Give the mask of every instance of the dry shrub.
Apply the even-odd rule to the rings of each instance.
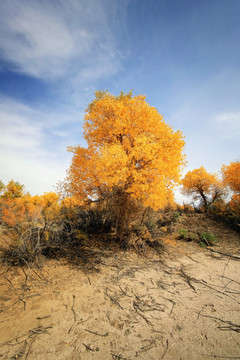
[[[89,214],[82,208],[76,205],[68,205],[61,203],[57,194],[53,193],[49,193],[42,196],[29,197],[31,196],[11,200],[11,204],[5,201],[1,201],[1,223],[5,230],[13,240],[9,248],[4,250],[4,260],[15,264],[36,262],[42,254],[54,256],[54,253],[65,250],[63,248],[71,247],[73,244],[81,242],[86,236],[85,231],[87,227]]]
[[[240,196],[235,194],[234,194],[230,200],[229,202],[218,202],[211,207],[209,212],[208,214],[210,218],[223,222],[225,224],[238,232],[240,232]]]
[[[116,236],[116,240],[119,240],[121,242],[126,242],[132,230],[131,225],[137,221],[141,221],[144,211],[144,207],[140,202],[133,198],[121,188],[116,187],[111,191],[105,191],[99,200],[96,205],[96,210],[102,215],[103,225],[108,229],[115,229]]]

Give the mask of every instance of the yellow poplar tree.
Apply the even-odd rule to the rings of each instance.
[[[233,192],[240,194],[240,161],[236,162],[231,162],[230,165],[226,166],[227,165],[223,165],[221,170],[222,172],[223,179],[226,185],[228,185]]]
[[[175,131],[165,123],[161,114],[146,102],[144,96],[132,96],[132,92],[115,96],[106,91],[99,91],[91,104],[87,107],[84,124],[84,137],[88,144],[87,148],[77,146],[68,148],[73,154],[72,163],[68,171],[67,182],[70,193],[82,200],[97,199],[105,192],[117,191],[121,193],[123,198],[122,209],[123,213],[127,200],[136,200],[147,206],[157,209],[163,207],[172,196],[173,190],[180,180],[181,169],[185,162],[185,157],[182,152],[185,143],[181,131]]]
[[[200,205],[203,205],[205,211],[207,211],[211,205],[221,198],[225,193],[224,187],[222,183],[216,174],[212,174],[207,172],[203,166],[198,169],[195,169],[187,173],[182,181],[182,192],[187,195],[192,196],[195,201],[200,201]]]
[[[234,193],[230,202],[229,203],[230,208],[239,216],[240,216],[240,161],[236,161],[238,162],[231,162],[229,166],[223,165],[221,169],[224,183],[231,189]]]
[[[20,183],[13,180],[10,180],[8,184],[5,187],[4,185],[1,181],[0,185],[0,189],[5,192],[1,195],[1,198],[10,199],[18,198],[23,196],[24,192],[24,185],[20,184]]]

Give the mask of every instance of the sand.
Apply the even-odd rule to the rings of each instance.
[[[85,270],[77,262],[69,263],[66,259],[56,260],[47,260],[42,268],[28,269],[1,266],[0,359],[68,360],[83,359],[160,359],[193,360],[217,358],[221,359],[236,359],[240,357],[240,261],[236,259],[200,248],[197,244],[165,239],[165,249],[160,256],[151,251],[143,256],[131,252],[104,250],[97,252]],[[223,243],[213,248],[219,251],[223,249]],[[232,247],[228,249],[225,243],[224,250],[233,254]]]

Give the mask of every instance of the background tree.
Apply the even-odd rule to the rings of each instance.
[[[5,190],[5,186],[3,182],[0,180],[0,197],[1,195],[4,191]]]
[[[229,166],[223,165],[221,169],[224,183],[228,186],[231,190],[234,193],[231,200],[229,204],[230,209],[234,211],[239,217],[240,215],[240,163],[239,161],[237,162],[231,162]]]
[[[194,201],[199,201],[200,208],[203,205],[204,211],[208,211],[209,207],[219,200],[224,196],[225,192],[224,187],[222,183],[216,174],[211,174],[207,172],[203,166],[198,169],[195,169],[187,173],[182,181],[182,193],[189,196],[193,196]]]
[[[224,183],[234,192],[240,194],[240,163],[239,161],[237,162],[231,162],[229,166],[223,165],[222,168],[222,170],[221,168]]]
[[[183,134],[179,131],[174,132],[172,128],[164,122],[163,118],[154,107],[147,104],[144,96],[132,96],[132,92],[115,96],[105,91],[96,92],[96,97],[86,110],[84,125],[84,136],[88,146],[84,148],[80,146],[68,148],[73,154],[72,162],[67,177],[67,185],[69,193],[83,200],[94,199],[99,199],[105,194],[111,192],[115,196],[118,216],[116,222],[117,231],[120,238],[129,225],[130,216],[134,211],[137,202],[155,209],[163,207],[171,197],[174,187],[180,182],[180,171],[186,159],[182,153],[184,145]]]
[[[1,182],[0,186],[0,190],[3,190],[3,194],[0,196],[3,198],[8,199],[6,198],[11,199],[15,198],[22,197],[24,193],[24,185],[21,185],[20,183],[13,180],[10,180],[8,184],[6,186]]]

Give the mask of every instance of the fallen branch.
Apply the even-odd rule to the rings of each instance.
[[[199,317],[200,316],[213,319],[218,321],[222,321],[220,322],[227,324],[226,326],[219,326],[217,327],[221,330],[227,331],[230,330],[240,333],[240,326],[239,324],[235,324],[230,321],[223,320],[217,317],[212,316],[210,315],[206,315],[199,313]]]
[[[5,309],[0,309],[0,313],[5,311],[6,310],[10,309],[12,307],[18,303],[18,302],[23,301],[21,302],[26,303],[26,299],[37,296],[40,296],[40,294],[32,294],[34,295],[30,295],[23,297],[25,298],[18,297],[20,298],[13,303],[7,307],[3,308]],[[26,305],[25,303],[25,305],[24,308]]]
[[[240,282],[237,282],[237,281],[223,275],[221,277],[225,278],[231,281],[232,282],[234,282],[238,284],[239,286],[240,284]]]
[[[47,330],[53,327],[51,326],[47,326],[49,327],[39,327],[31,329],[27,332],[12,339],[2,344],[0,344],[0,346],[9,345],[13,345],[12,342],[14,341],[15,342],[19,339],[24,337],[27,336],[31,338],[32,337],[35,335],[44,334],[42,333],[47,333],[49,334]],[[15,344],[19,344],[20,343],[14,343],[15,346]],[[21,341],[24,342],[25,340]]]
[[[238,305],[239,303],[236,299],[225,292],[223,292],[219,290],[218,290],[211,286],[207,284],[204,280],[200,280],[194,279],[195,282],[196,280],[196,282],[201,284],[211,289],[212,290],[216,291],[216,292],[228,297],[236,302],[237,302]]]
[[[240,257],[239,257],[235,255],[224,253],[220,251],[211,249],[212,248],[206,247],[206,249],[212,252],[214,252],[220,254],[224,256],[230,257],[236,260],[240,260]]]

